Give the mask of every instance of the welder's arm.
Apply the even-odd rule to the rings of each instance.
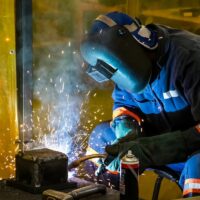
[[[122,116],[117,117],[111,122],[111,126],[115,134],[116,138],[116,139],[112,144],[125,142],[126,141],[132,141],[139,137],[140,137],[141,133],[140,132],[141,129],[136,120],[129,116],[122,115]],[[117,171],[114,169],[116,169],[115,165],[110,164],[110,165],[106,167],[104,161],[104,159],[99,159],[98,162],[99,166],[96,171],[95,174],[98,175],[105,172],[106,169],[110,171]],[[107,160],[114,159],[109,157]]]
[[[113,130],[117,139],[115,142],[123,141],[125,136],[127,136],[129,137],[124,140],[127,140],[129,138],[129,141],[138,138],[140,135],[140,129],[141,129],[137,121],[133,118],[129,116],[123,115],[122,116],[116,117],[111,123],[111,127]]]
[[[119,109],[117,110],[118,114],[119,115],[115,115],[113,120],[111,123],[111,127],[114,133],[115,133],[116,139],[112,144],[119,143],[119,142],[132,141],[141,136],[142,135],[141,131],[141,127],[137,120],[132,117],[133,116],[127,115],[127,111],[129,111],[125,109],[127,108],[123,108],[123,110],[120,106],[120,111],[123,111],[118,113]],[[103,160],[101,159],[97,162],[100,164],[97,170],[96,171],[96,175],[103,173],[106,169],[110,171],[116,171],[115,168],[115,166],[112,166],[112,164],[106,167]],[[126,114],[125,112],[126,110]]]
[[[141,136],[141,119],[137,112],[137,106],[133,100],[134,99],[130,96],[132,95],[126,91],[121,89],[116,85],[112,95],[114,101],[113,110],[113,120],[111,123],[111,127],[113,130],[116,136],[117,140],[120,140],[126,136],[131,134],[132,140],[137,138]]]
[[[200,75],[199,77],[200,71],[200,61],[199,57],[200,53],[200,48],[198,48],[198,52],[196,49],[196,52],[192,52],[185,58],[186,62],[187,63],[183,65],[183,67],[178,70],[177,71],[177,75],[175,72],[175,76],[180,77],[179,80],[180,78],[181,87],[180,89],[184,94],[187,100],[190,104],[191,108],[191,112],[195,120],[200,123]]]
[[[167,164],[178,162],[182,162],[186,160],[186,158],[194,152],[200,149],[200,135],[195,128],[191,128],[183,132],[177,131],[179,132],[172,132],[156,136],[139,138],[133,141],[121,143],[113,144],[115,145],[110,145],[106,147],[106,151],[109,155],[108,159],[109,158],[115,157],[115,160],[107,159],[105,164],[112,167],[113,170],[119,170],[120,158],[130,150],[139,158],[140,164],[140,169],[141,173],[145,168],[156,166],[161,166]]]

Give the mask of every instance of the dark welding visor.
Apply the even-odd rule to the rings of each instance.
[[[135,40],[131,34],[126,28],[122,26],[116,25],[117,26],[110,27],[95,34],[89,35],[81,44],[80,50],[82,55],[84,59],[91,67],[88,73],[96,80],[100,83],[109,79],[113,81],[121,88],[134,93],[142,91],[146,86],[150,80],[151,72],[152,67],[149,59],[145,53],[143,47]]]
[[[100,60],[97,60],[97,64],[94,66],[88,65],[87,74],[95,80],[100,83],[103,82],[110,80],[113,75],[116,71],[117,70],[111,67],[111,66]]]

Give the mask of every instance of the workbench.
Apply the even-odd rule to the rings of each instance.
[[[1,181],[0,184],[0,200],[42,200],[42,194],[33,194],[16,188],[9,186],[7,186],[6,181]],[[88,198],[81,198],[81,200],[103,200],[119,200],[119,193],[118,191],[107,188],[107,192],[105,195],[99,194],[92,195],[87,197]],[[77,187],[82,187],[91,184],[95,184],[78,178],[73,178],[73,181],[77,182]],[[62,190],[62,192],[68,192],[71,190],[67,189],[66,190]]]
[[[5,182],[4,181],[0,181],[0,200],[42,200],[42,194],[34,194],[17,189],[13,187],[7,186]],[[119,200],[119,193],[118,191],[107,188],[107,192],[106,195],[98,194],[93,195],[86,198],[81,198],[81,200]],[[93,183],[88,182],[78,178],[73,178],[73,181],[75,181],[78,183],[78,187],[82,187]],[[188,198],[188,200],[199,200],[200,198],[200,197],[191,197],[193,198]],[[62,190],[62,192],[68,192],[71,190]],[[143,199],[140,198],[140,200],[146,200],[146,197],[145,199],[141,198]],[[183,200],[182,198],[180,199],[176,199],[179,200]]]

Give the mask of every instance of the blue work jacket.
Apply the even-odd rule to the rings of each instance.
[[[157,50],[157,61],[155,64],[152,79],[143,92],[139,94],[130,93],[120,88],[116,85],[112,95],[114,101],[113,112],[122,107],[144,119],[144,123],[143,125],[146,131],[150,135],[155,135],[170,131],[180,130],[184,130],[196,125],[200,122],[200,36],[191,33],[183,30],[179,30],[163,26],[150,24],[152,25],[147,26],[157,32],[159,42]]]

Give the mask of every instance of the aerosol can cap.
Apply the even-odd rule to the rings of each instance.
[[[130,149],[124,157],[123,156],[123,161],[128,162],[139,162],[137,157],[133,154],[131,150]]]
[[[131,158],[135,157],[132,152],[132,150],[128,150],[128,152],[126,156],[129,158]]]

